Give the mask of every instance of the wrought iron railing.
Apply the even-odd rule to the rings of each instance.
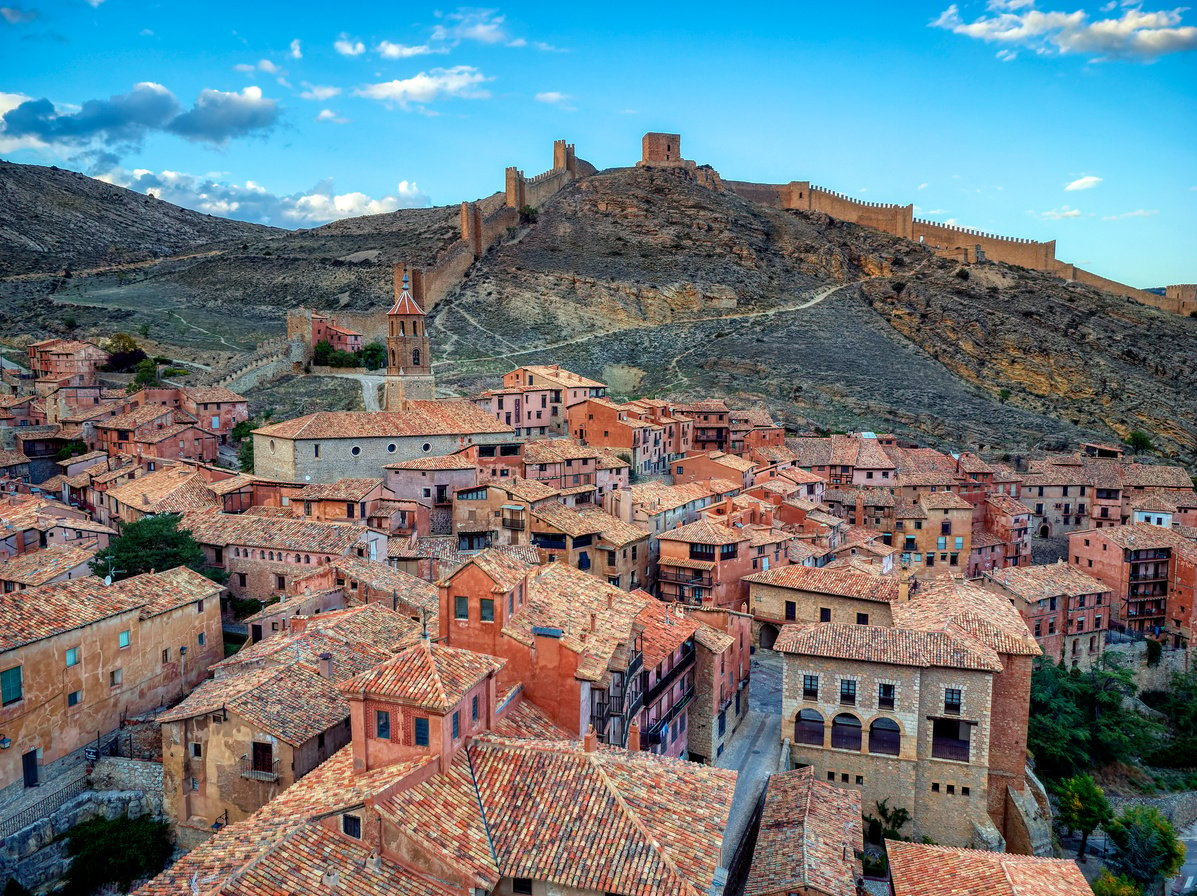
[[[274,759],[267,768],[262,764],[251,760],[247,755],[243,754],[241,758],[241,777],[251,780],[266,782],[277,782],[279,778],[279,760]]]
[[[970,741],[945,738],[932,738],[932,758],[968,762],[970,757]]]
[[[5,838],[52,814],[68,802],[83,793],[87,788],[86,771],[80,770],[77,775],[60,785],[38,801],[27,806],[0,820],[0,839]]]

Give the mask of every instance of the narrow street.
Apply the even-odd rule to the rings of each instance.
[[[738,778],[725,843],[738,843],[751,818],[757,802],[770,774],[779,770],[780,745],[781,673],[780,656],[771,650],[758,649],[752,659],[750,694],[750,709],[722,755],[714,762],[717,767],[738,771]]]

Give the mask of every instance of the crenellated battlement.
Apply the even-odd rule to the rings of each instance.
[[[857,205],[863,208],[900,209],[905,207],[896,204],[866,201],[860,200],[843,193],[812,184],[810,187],[812,193],[818,193]]]
[[[936,221],[927,219],[913,218],[913,224],[917,226],[932,227],[989,240],[1001,241],[1017,245],[1048,245],[1048,243],[1025,238],[1009,237]]]

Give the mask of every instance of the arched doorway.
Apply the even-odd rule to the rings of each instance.
[[[811,709],[805,709],[800,711],[795,721],[794,739],[796,743],[822,747],[824,742],[824,720],[820,713]]]
[[[869,753],[899,756],[901,736],[900,729],[897,723],[890,719],[884,718],[878,718],[871,723],[869,733]]]
[[[779,630],[777,626],[765,623],[761,625],[758,638],[760,647],[764,649],[772,649],[779,634]]]
[[[862,744],[862,722],[851,714],[842,713],[834,717],[832,724],[832,747],[859,751]]]
[[[1040,526],[1039,533],[1039,538],[1045,538],[1050,537],[1050,526],[1045,523]]]

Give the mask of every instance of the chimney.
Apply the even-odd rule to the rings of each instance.
[[[319,655],[320,665],[320,669],[319,674],[323,677],[331,681],[333,678],[333,658],[331,652],[324,652]]]
[[[597,746],[597,736],[593,725],[590,725],[583,739],[583,747],[585,751],[589,753],[595,751]]]
[[[590,614],[590,631],[592,632],[596,631],[596,619],[597,621],[596,613],[592,612]]]
[[[627,750],[630,752],[639,752],[641,748],[640,741],[640,729],[638,723],[633,721],[628,727]]]
[[[290,618],[288,621],[290,634],[298,634],[304,632],[306,627],[307,621],[306,617],[295,616]]]
[[[862,527],[865,525],[864,516],[864,499],[862,491],[858,489],[856,490],[855,513],[855,524]]]

